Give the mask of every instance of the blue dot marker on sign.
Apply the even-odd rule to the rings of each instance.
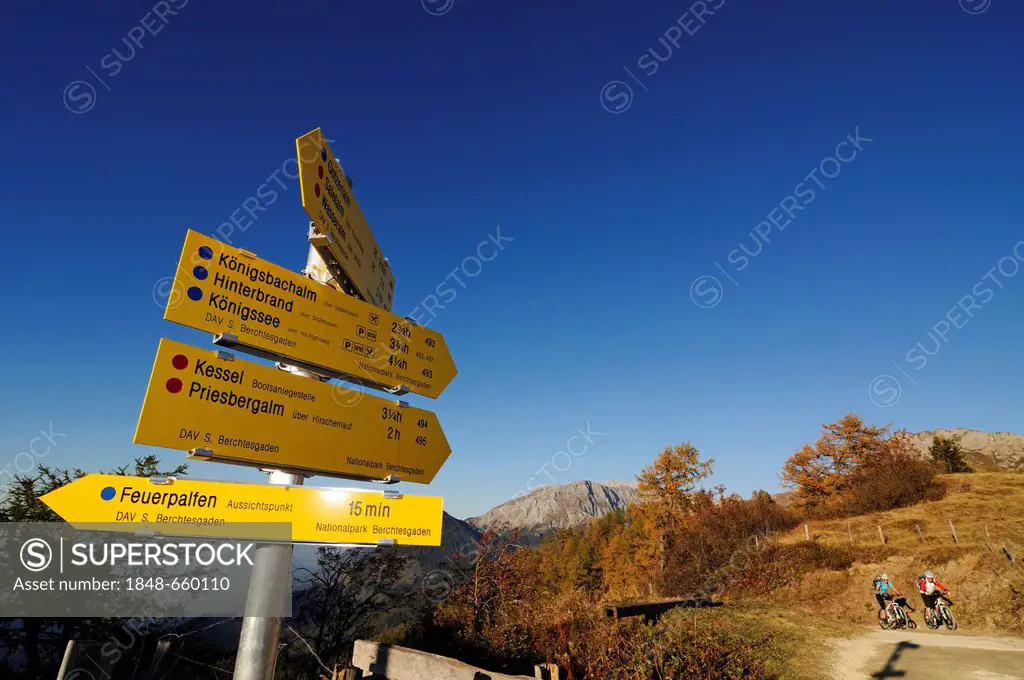
[[[207,260],[212,259],[213,255],[213,252],[211,248],[207,246],[201,246],[198,250],[200,257]]]
[[[326,149],[324,147],[321,152],[321,157],[323,161],[326,161],[327,157]]]
[[[208,271],[205,267],[201,266],[196,266],[193,270],[194,277],[198,280],[205,280],[208,275]]]
[[[203,293],[201,289],[197,287],[193,286],[188,289],[187,293],[189,298],[193,301],[198,301],[202,299]]]
[[[100,497],[105,501],[109,501],[113,499],[116,495],[116,491],[114,487],[108,486],[101,490]]]

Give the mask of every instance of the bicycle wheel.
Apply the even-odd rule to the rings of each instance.
[[[915,620],[912,618],[908,616],[907,619],[907,628],[911,630],[913,630],[917,628],[917,624]]]
[[[957,629],[957,623],[950,609],[943,605],[941,608],[942,619],[948,629],[952,631]]]
[[[902,629],[907,627],[908,623],[908,619],[902,607],[897,606],[893,608],[895,615],[897,627]]]
[[[877,614],[877,618],[879,626],[884,630],[889,630],[891,626],[891,622],[886,618],[884,609],[879,609]]]

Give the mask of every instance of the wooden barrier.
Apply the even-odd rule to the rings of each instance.
[[[355,642],[352,665],[363,672],[363,680],[536,680],[525,676],[515,676],[492,672],[470,666],[452,659],[410,649],[367,641],[360,640]]]
[[[615,605],[605,605],[605,614],[606,618],[620,619],[639,616],[643,616],[648,621],[656,621],[664,613],[675,608],[697,608],[722,606],[722,602],[716,602],[706,599],[675,599],[631,604]]]

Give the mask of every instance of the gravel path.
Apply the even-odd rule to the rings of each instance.
[[[959,633],[920,631],[876,631],[861,637],[832,641],[836,651],[834,678],[838,680],[880,680],[900,678],[907,680],[941,678],[945,680],[1024,680],[1024,638],[967,636]]]

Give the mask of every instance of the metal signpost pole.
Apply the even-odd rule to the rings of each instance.
[[[257,616],[245,615],[243,622],[236,657],[234,680],[272,680],[276,665],[282,617]],[[291,576],[293,546],[289,544],[266,544],[258,547],[254,556],[252,573],[246,607],[248,611],[268,611],[282,606]],[[304,479],[302,475],[271,471],[269,475],[269,483],[273,485],[302,485]]]
[[[254,616],[246,615],[243,621],[236,657],[234,680],[272,680],[277,662],[281,623],[281,617]],[[254,566],[247,599],[247,611],[267,611],[282,605],[286,590],[286,586],[291,580],[293,548],[292,544],[280,545],[267,544],[258,547],[253,560]],[[310,245],[304,274],[325,285],[330,285],[331,278],[321,258],[314,248]],[[305,476],[270,470],[269,483],[273,485],[302,485]],[[318,380],[325,378],[298,368],[279,363],[278,367],[291,373]]]

